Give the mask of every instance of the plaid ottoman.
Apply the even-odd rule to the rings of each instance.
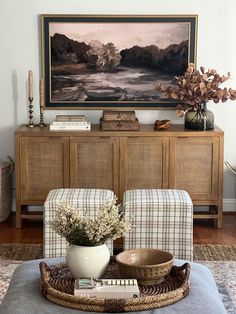
[[[166,250],[172,252],[176,258],[192,260],[193,254],[193,232],[192,228],[193,224],[193,206],[192,201],[188,193],[182,190],[166,189],[136,189],[126,191],[124,194],[123,202],[125,214],[131,215],[133,216],[135,228],[125,236],[124,243],[124,249],[145,248],[156,248]]]
[[[50,191],[45,201],[44,206],[44,257],[58,257],[65,256],[68,245],[67,241],[62,237],[56,234],[56,233],[46,222],[53,219],[58,205],[65,202],[79,209],[83,213],[88,214],[91,218],[95,218],[96,212],[102,204],[103,205],[106,201],[113,199],[115,196],[113,191],[104,189],[56,189]],[[111,240],[106,243],[109,249],[111,254],[113,253],[113,244]]]

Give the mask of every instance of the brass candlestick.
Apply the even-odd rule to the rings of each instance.
[[[29,121],[27,125],[26,126],[26,127],[30,127],[31,128],[35,127],[35,124],[33,122],[33,97],[29,97],[28,100],[29,98],[29,112],[28,110],[29,114]]]
[[[44,115],[43,110],[44,112],[43,107],[40,106],[40,121],[38,125],[36,126],[41,127],[45,127],[48,125],[44,123]]]

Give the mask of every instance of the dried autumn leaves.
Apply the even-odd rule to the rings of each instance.
[[[183,76],[175,76],[176,85],[175,87],[171,86],[166,86],[159,84],[156,86],[156,90],[165,95],[166,97],[178,100],[182,100],[183,104],[177,106],[177,111],[185,110],[191,106],[196,109],[200,108],[200,103],[205,103],[210,100],[213,100],[214,103],[218,103],[220,101],[225,102],[229,99],[234,100],[236,99],[236,91],[231,88],[224,88],[218,87],[223,83],[227,81],[231,77],[229,72],[225,75],[221,76],[216,70],[212,69],[205,71],[205,68],[201,65],[200,70],[196,70],[194,64],[190,63],[186,71]]]

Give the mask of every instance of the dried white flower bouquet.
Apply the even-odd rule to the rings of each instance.
[[[126,232],[130,231],[132,227],[132,221],[131,217],[125,217],[119,210],[120,205],[116,205],[116,198],[107,202],[99,208],[96,219],[90,219],[87,215],[82,215],[77,208],[71,207],[68,203],[63,203],[59,205],[54,219],[48,222],[48,223],[55,232],[66,239],[71,245],[88,246],[95,246],[103,244],[106,240],[119,238],[124,236]]]

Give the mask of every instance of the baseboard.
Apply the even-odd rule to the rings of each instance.
[[[236,212],[236,199],[223,199],[223,211],[226,212]]]

